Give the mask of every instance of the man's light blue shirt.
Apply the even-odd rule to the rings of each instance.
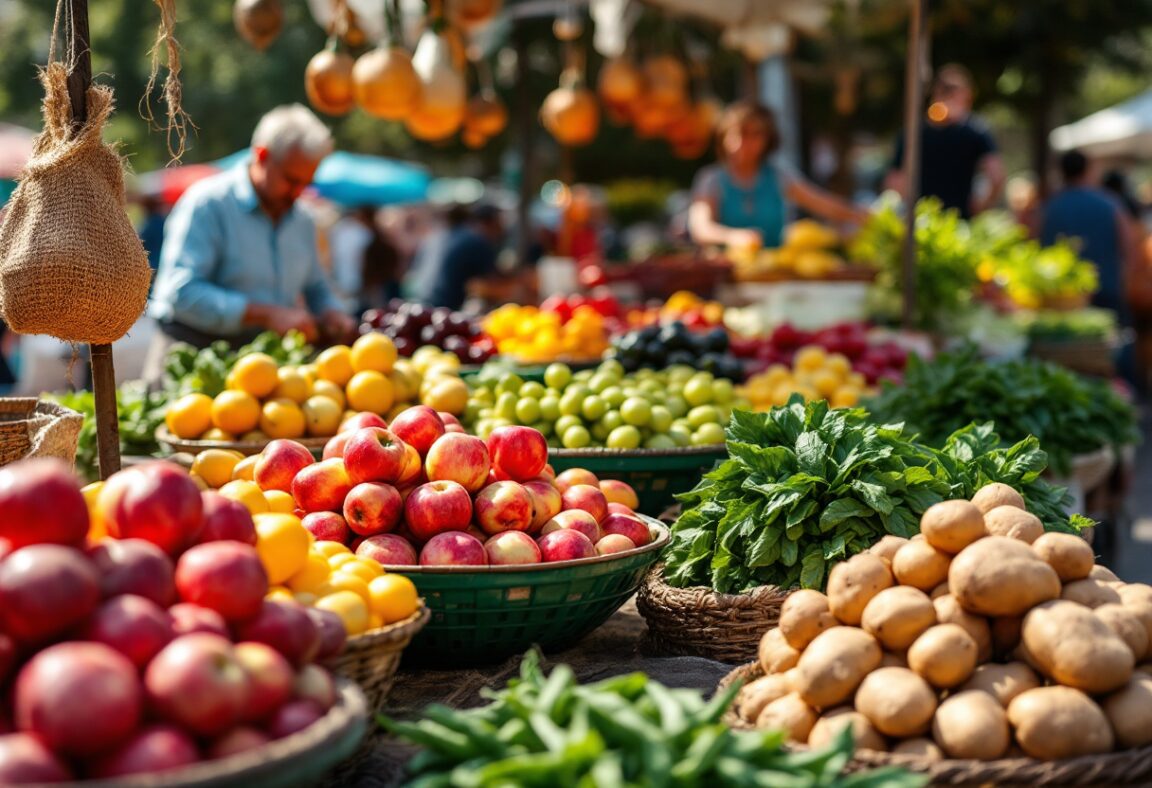
[[[226,337],[242,333],[242,319],[249,302],[296,308],[302,295],[312,314],[343,308],[329,286],[319,262],[315,227],[310,217],[296,205],[275,224],[261,208],[245,164],[202,180],[190,187],[178,201],[167,220],[157,278],[148,314],[161,322],[175,321],[206,333]]]

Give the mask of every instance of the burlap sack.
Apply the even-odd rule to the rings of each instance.
[[[151,274],[145,251],[126,214],[122,162],[117,153],[102,141],[102,129],[112,109],[112,90],[96,85],[87,90],[88,116],[85,126],[73,133],[65,65],[53,62],[42,73],[45,127],[9,204],[9,211],[0,229],[0,313],[14,331],[24,334],[46,334],[67,341],[107,345],[124,336],[145,308]]]
[[[56,457],[73,466],[77,453],[79,436],[84,424],[84,415],[49,401],[39,401],[35,398],[0,398],[0,466],[31,457]]]

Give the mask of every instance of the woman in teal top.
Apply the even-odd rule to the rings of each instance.
[[[836,223],[859,223],[868,213],[809,183],[796,173],[768,160],[780,143],[773,114],[766,108],[750,102],[740,102],[729,106],[717,127],[717,165],[702,170],[694,185],[688,225],[693,239],[697,244],[714,244],[744,248],[777,247],[781,245],[784,227],[788,220],[790,201],[812,214]]]

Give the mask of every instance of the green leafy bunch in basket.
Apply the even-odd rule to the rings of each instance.
[[[227,341],[216,341],[206,348],[199,350],[187,344],[176,344],[166,356],[164,387],[172,399],[191,393],[202,393],[213,398],[225,389],[228,372],[238,359],[250,353],[263,353],[272,357],[279,366],[300,365],[308,362],[314,356],[314,348],[308,344],[300,332],[291,331],[282,337],[274,332],[268,331],[260,334],[251,342],[235,350]]]

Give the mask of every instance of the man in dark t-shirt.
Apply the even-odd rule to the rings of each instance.
[[[971,113],[973,94],[971,79],[966,69],[953,63],[940,68],[934,83],[926,120],[921,130],[921,196],[939,198],[945,208],[955,208],[967,219],[993,206],[1000,198],[1005,179],[1003,164],[997,152],[996,143],[984,122]],[[902,170],[904,155],[904,140],[902,136],[897,141],[892,170],[887,181],[887,187],[903,192],[906,181]],[[986,182],[984,192],[978,197],[973,194],[973,186],[977,174],[983,175]]]

